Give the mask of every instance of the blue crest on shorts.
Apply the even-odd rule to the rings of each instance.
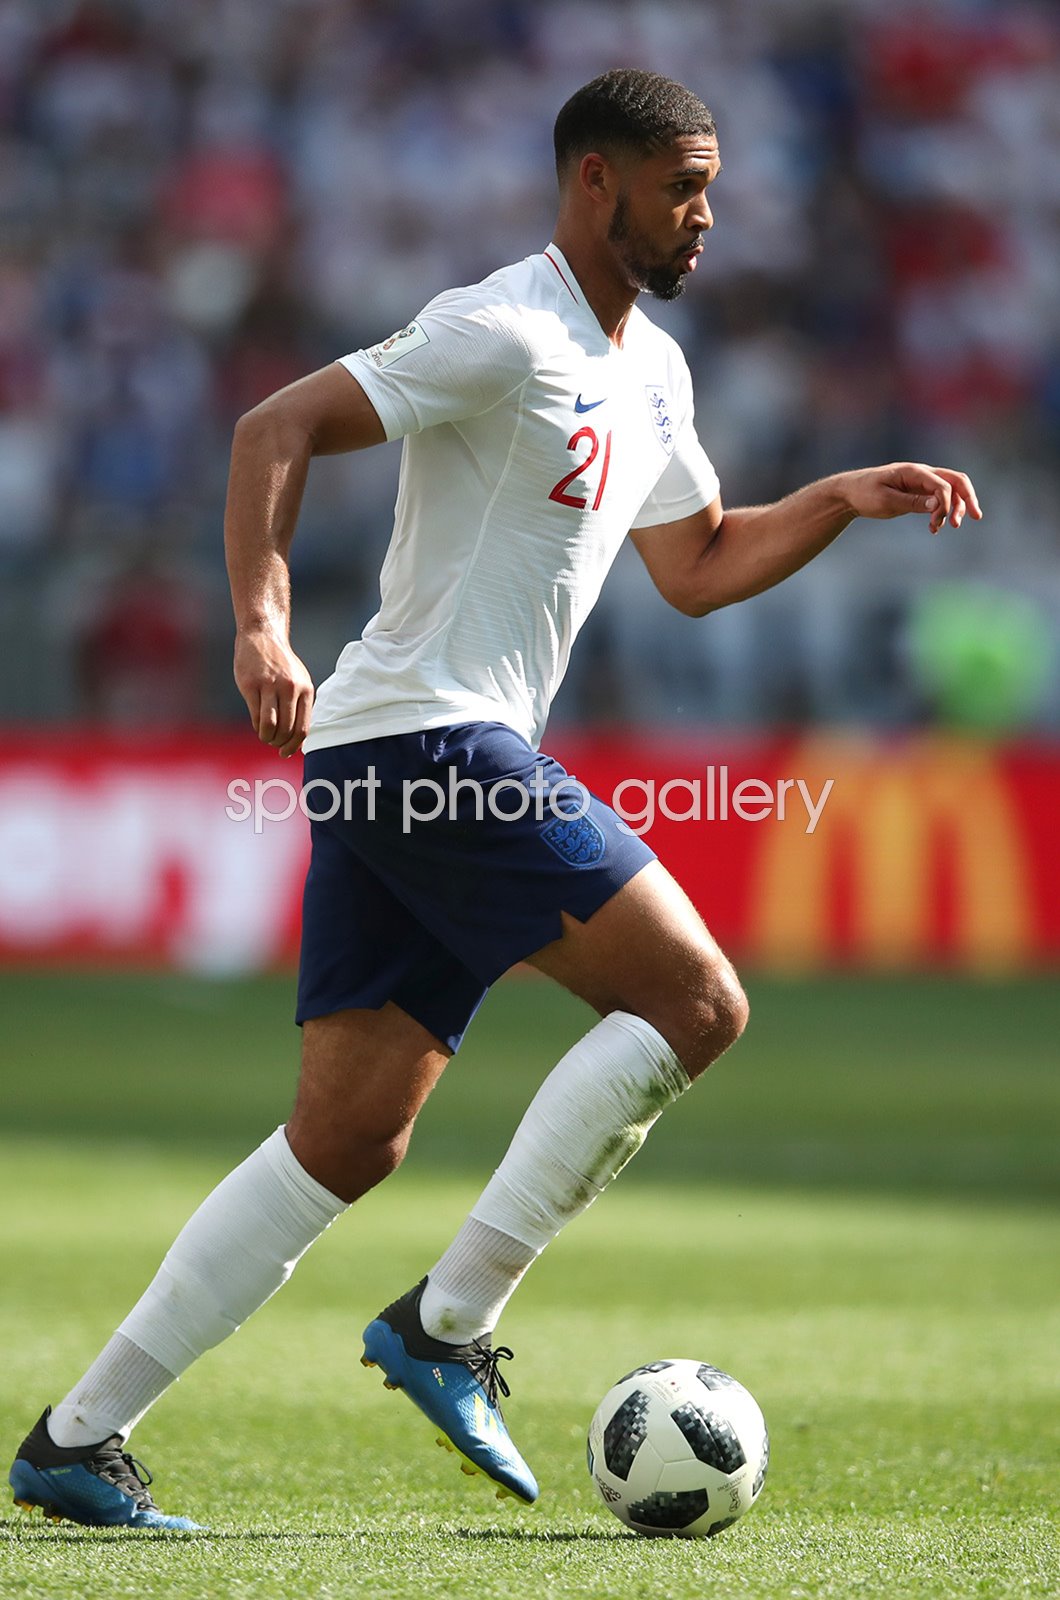
[[[556,817],[543,831],[542,838],[557,855],[570,865],[575,867],[596,865],[602,858],[605,851],[605,840],[601,829],[593,819],[587,816]]]

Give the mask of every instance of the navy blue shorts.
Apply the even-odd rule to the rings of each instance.
[[[391,1000],[454,1051],[489,985],[512,966],[562,936],[561,911],[583,922],[656,856],[606,805],[580,788],[561,765],[500,723],[471,723],[329,747],[305,755],[303,788],[311,819],[312,853],[304,894],[297,1022],[349,1008],[377,1008]]]

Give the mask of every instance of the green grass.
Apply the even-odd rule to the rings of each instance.
[[[1060,985],[1044,979],[978,985],[945,980],[780,982],[750,979],[751,1026],[735,1052],[712,1070],[706,1083],[679,1103],[637,1159],[636,1178],[726,1181],[1028,1197],[1060,1193],[1056,1146]],[[88,1138],[239,1156],[283,1119],[294,1093],[298,1044],[289,979],[229,983],[170,977],[70,977],[26,974],[0,978],[6,1070],[0,1100],[3,1128],[9,1133],[76,1141]],[[538,1080],[593,1018],[583,1005],[538,979],[512,980],[492,994],[420,1120],[412,1151],[417,1164],[483,1174],[501,1153]]]
[[[582,1009],[539,983],[509,983],[496,992],[424,1115],[407,1167],[324,1236],[280,1297],[182,1380],[136,1432],[161,1504],[210,1521],[207,1537],[139,1536],[0,1518],[0,1596],[332,1597],[665,1597],[1055,1596],[1060,1552],[1050,1521],[1056,1486],[1057,1217],[1049,1151],[1060,1099],[1054,1064],[1059,1004],[1046,984],[973,985],[930,982],[750,983],[754,1022],[738,1052],[664,1118],[633,1170],[546,1253],[504,1315],[503,1336],[517,1351],[508,1417],[543,1486],[537,1508],[497,1505],[481,1480],[465,1481],[414,1409],[356,1364],[362,1323],[436,1257],[463,1216],[545,1067],[585,1025]],[[0,1195],[7,1224],[0,1247],[0,1427],[11,1445],[77,1375],[146,1282],[175,1231],[214,1180],[285,1114],[296,1049],[287,981],[217,986],[190,980],[21,978],[0,981],[5,1037]],[[644,1541],[627,1534],[596,1499],[584,1465],[584,1428],[604,1389],[640,1361],[673,1354],[706,1358],[737,1374],[761,1400],[773,1437],[770,1478],[752,1514],[714,1542]]]

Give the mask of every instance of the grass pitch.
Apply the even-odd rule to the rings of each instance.
[[[735,1054],[665,1116],[630,1173],[547,1251],[505,1313],[501,1336],[516,1349],[508,1418],[543,1487],[535,1509],[496,1503],[482,1479],[465,1480],[415,1409],[357,1364],[363,1322],[432,1262],[462,1218],[544,1070],[586,1023],[581,1008],[539,982],[510,982],[494,994],[424,1115],[407,1166],[321,1239],[282,1294],[163,1398],[136,1434],[162,1506],[210,1522],[208,1536],[138,1536],[0,1515],[0,1595],[226,1597],[646,1597],[1055,1596],[1060,1552],[1050,1521],[1056,1483],[1057,1220],[1049,1140],[1060,1098],[1053,1068],[1060,1007],[1046,984],[750,984],[753,1026]],[[32,978],[0,981],[5,1024],[0,1255],[0,1420],[9,1455],[46,1400],[58,1399],[139,1293],[177,1229],[212,1183],[286,1112],[296,1048],[287,981],[214,985],[189,980]],[[584,1467],[584,1429],[605,1388],[634,1364],[667,1355],[696,1355],[734,1372],[758,1397],[770,1425],[773,1455],[763,1497],[750,1515],[714,1542],[645,1541],[627,1533],[598,1502]]]

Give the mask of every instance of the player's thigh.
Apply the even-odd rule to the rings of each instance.
[[[339,829],[319,820],[313,822],[311,859],[305,887],[297,1017],[303,1028],[302,1066],[294,1109],[287,1126],[292,1149],[309,1171],[335,1192],[351,1198],[394,1168],[404,1153],[415,1118],[456,1046],[484,992],[483,987],[423,926],[361,858]]]
[[[366,1139],[395,1137],[411,1124],[484,994],[484,987],[430,932],[363,859],[339,821],[313,821],[312,852],[304,893],[297,1017],[303,1028],[303,1059],[294,1119],[295,1126]]]
[[[376,1009],[349,1009],[307,1020],[303,1026],[302,1062],[295,1104],[286,1128],[293,1152],[308,1170],[338,1193],[359,1188],[362,1178],[377,1181],[401,1161],[415,1119],[453,1053],[440,1040],[395,1004],[389,1002]]]
[[[659,861],[646,865],[584,922],[565,915],[563,936],[529,958],[531,964],[592,1005],[602,1016],[619,1009],[645,1018],[666,1038],[691,1076],[698,1074],[739,1035],[747,1019],[747,1003],[737,975],[688,897]]]
[[[349,1009],[306,1021],[303,1026],[302,1063],[293,1116],[315,1116],[319,1121],[350,1123],[367,1134],[387,1137],[403,1128],[415,1118],[452,1054],[444,1044],[398,1006],[390,1002],[377,1009]]]

